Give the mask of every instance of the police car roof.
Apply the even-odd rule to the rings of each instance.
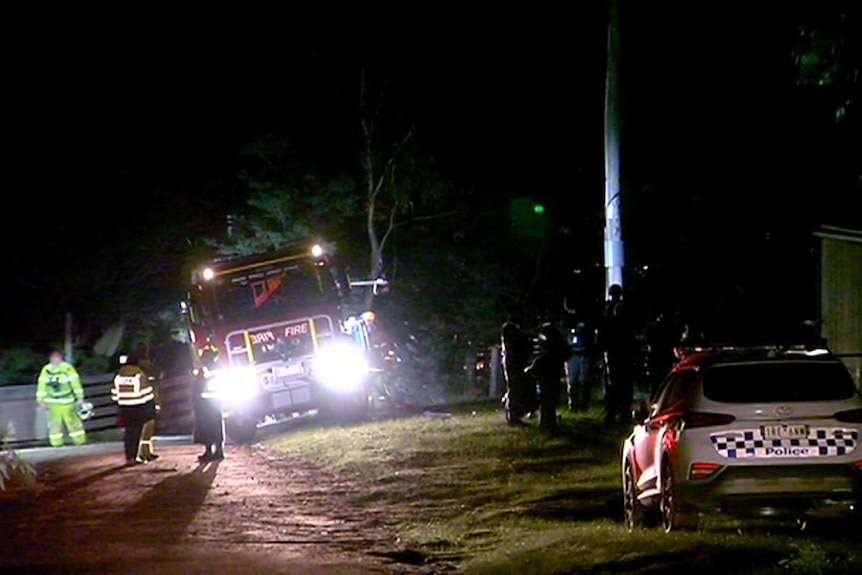
[[[748,361],[767,361],[797,359],[825,361],[841,361],[824,346],[805,344],[784,345],[780,344],[763,344],[759,345],[708,345],[687,347],[682,345],[677,348],[682,357],[674,369],[683,369],[698,366],[705,366],[720,363],[728,363]]]

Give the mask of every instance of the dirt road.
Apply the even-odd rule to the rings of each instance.
[[[198,445],[167,445],[159,448],[160,459],[150,464],[124,467],[121,447],[114,452],[81,454],[39,463],[37,485],[30,489],[15,487],[0,494],[0,573],[57,573],[144,574],[206,573],[235,574],[272,573],[313,574],[401,574],[434,573],[430,568],[411,564],[412,555],[397,548],[397,535],[387,528],[385,508],[350,507],[343,495],[361,488],[313,468],[302,461],[258,445],[228,448],[226,460],[204,465],[197,463]]]

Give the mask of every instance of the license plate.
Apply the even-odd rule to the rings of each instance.
[[[302,367],[301,363],[291,364],[292,365],[278,367],[275,369],[275,373],[276,377],[285,377],[300,374],[302,373]]]
[[[761,434],[764,439],[796,439],[809,437],[809,427],[806,425],[767,425],[761,427]]]

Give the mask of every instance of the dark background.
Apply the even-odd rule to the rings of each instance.
[[[110,321],[110,314],[89,312],[121,274],[154,279],[153,297],[170,298],[186,279],[178,273],[186,245],[222,229],[224,216],[247,197],[235,178],[239,150],[255,137],[277,131],[294,142],[298,159],[334,170],[356,170],[359,145],[359,70],[364,68],[370,87],[383,94],[386,128],[394,139],[414,125],[418,142],[457,187],[475,190],[481,207],[527,195],[545,203],[557,223],[570,229],[559,252],[572,255],[561,270],[602,262],[603,120],[607,18],[607,2],[560,9],[366,9],[352,13],[334,7],[314,13],[175,14],[171,13],[26,15],[18,19],[6,58],[5,219],[2,238],[9,257],[2,283],[4,342],[13,343],[60,335],[67,310],[85,321]],[[811,231],[822,223],[859,228],[860,139],[858,114],[836,125],[833,102],[816,90],[798,86],[791,53],[800,22],[821,17],[813,11],[768,4],[623,2],[622,113],[623,214],[627,261],[642,297],[675,301],[757,294],[805,317],[814,307],[816,259]],[[175,261],[149,261],[142,257],[155,243],[175,254]]]

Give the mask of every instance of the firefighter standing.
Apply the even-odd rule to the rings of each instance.
[[[73,366],[63,360],[63,356],[60,351],[56,350],[50,354],[49,361],[41,370],[37,380],[36,400],[41,409],[48,409],[48,422],[49,442],[52,447],[62,446],[64,442],[64,428],[70,439],[75,445],[80,445],[86,442],[86,433],[76,408],[84,403],[84,393],[79,374]]]
[[[142,342],[137,347],[137,351],[138,365],[145,371],[148,381],[153,387],[156,413],[158,413],[160,405],[157,380],[161,378],[161,374],[157,373],[157,369],[151,355],[149,346]],[[138,457],[146,461],[153,461],[159,457],[153,450],[153,437],[155,433],[156,422],[155,417],[145,423],[142,429]]]
[[[224,444],[225,440],[224,423],[221,400],[218,395],[210,392],[207,388],[205,377],[200,376],[194,377],[192,401],[195,421],[193,439],[194,443],[205,445],[205,450],[197,459],[202,463],[220,460],[224,458]],[[210,350],[201,358],[203,364],[214,363],[217,357],[217,352]]]
[[[147,463],[148,459],[139,456],[140,442],[144,426],[148,422],[154,419],[156,414],[154,389],[145,372],[139,365],[136,356],[121,356],[121,366],[114,378],[112,393],[112,399],[118,404],[124,423],[124,447],[126,464]]]

